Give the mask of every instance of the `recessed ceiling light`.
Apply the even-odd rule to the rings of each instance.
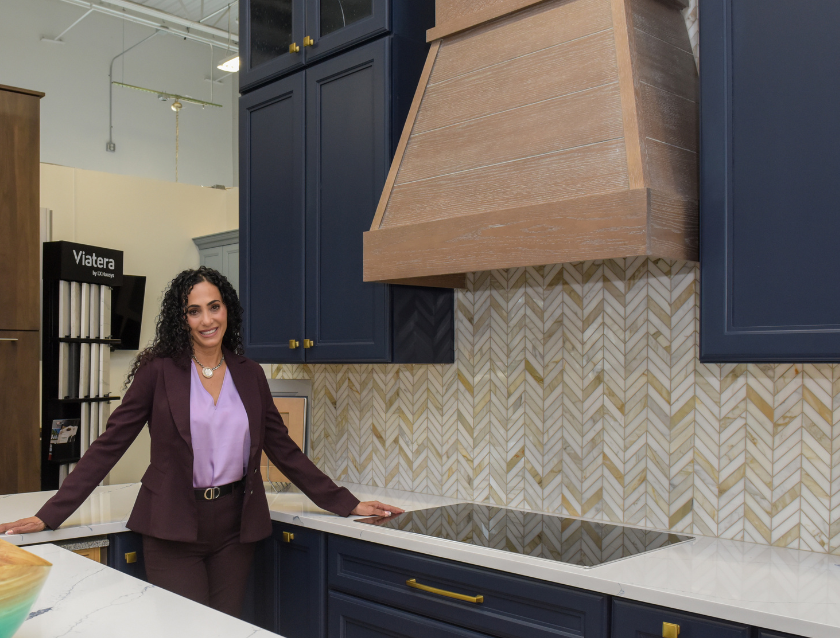
[[[222,61],[217,67],[218,68],[224,71],[231,72],[238,72],[240,67],[240,59],[237,54]]]

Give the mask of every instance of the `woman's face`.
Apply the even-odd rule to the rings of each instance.
[[[227,309],[222,300],[222,296],[218,288],[210,282],[203,281],[196,284],[189,293],[187,302],[186,315],[191,336],[194,345],[200,348],[212,349],[218,347],[221,343],[227,327]]]

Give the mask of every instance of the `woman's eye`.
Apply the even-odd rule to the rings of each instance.
[[[212,306],[212,310],[214,311],[218,311],[220,309],[220,305],[216,304],[217,305]]]
[[[188,311],[188,313],[190,316],[194,316],[198,314],[197,310],[196,309],[192,309]]]

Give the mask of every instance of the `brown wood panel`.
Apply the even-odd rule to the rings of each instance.
[[[394,188],[380,228],[409,224],[548,203],[570,198],[616,191],[627,188],[626,155],[622,139],[587,146],[399,185]]]
[[[427,43],[447,36],[533,5],[540,3],[546,0],[436,0],[436,26],[427,31]]]
[[[612,28],[609,0],[551,0],[447,38],[443,42],[440,56],[433,72],[431,82],[436,83],[464,74],[600,31]]]
[[[630,0],[630,5],[634,27],[689,53],[693,55],[686,25],[678,7],[672,3],[668,3],[661,0]]]
[[[102,559],[102,547],[90,547],[92,548],[87,548],[75,550],[70,550],[74,553],[99,563],[105,562]]]
[[[698,104],[694,102],[645,83],[639,83],[639,107],[644,123],[644,129],[646,137],[697,153],[699,140],[698,117]]]
[[[695,261],[699,261],[699,211],[698,202],[675,197],[652,189],[649,196],[648,254],[657,257]]]
[[[371,226],[371,230],[379,229],[393,186],[398,174],[408,142],[412,133],[418,112],[425,92],[425,88],[435,63],[440,47],[440,42],[436,42],[431,45],[407,118],[383,188]]]
[[[39,100],[38,96],[0,89],[0,154],[4,165],[0,172],[0,261],[3,275],[0,279],[0,330],[38,330],[40,324],[39,281],[40,277],[39,260]]]
[[[466,273],[459,274],[451,274],[427,277],[412,277],[401,279],[387,280],[382,283],[402,285],[409,285],[430,287],[453,288],[466,288]]]
[[[405,154],[396,183],[399,184],[585,145],[622,137],[621,98],[617,82],[607,85],[544,101],[412,136],[410,145]]]
[[[376,281],[404,277],[538,265],[592,259],[615,258],[646,254],[647,209],[648,205],[647,190],[641,189],[497,211],[367,232],[364,236],[364,281]]]
[[[694,56],[691,52],[680,49],[638,29],[634,29],[634,35],[638,81],[657,87],[692,101],[697,101],[697,69]]]
[[[306,431],[306,422],[305,417],[306,399],[302,397],[273,397],[273,401],[281,415],[286,426],[290,437],[300,449],[304,450]],[[261,458],[261,473],[264,481],[285,482],[291,482],[276,466],[270,465],[267,455],[263,452]]]
[[[682,198],[695,201],[699,199],[698,188],[699,174],[697,153],[693,152],[650,139],[645,139],[645,146],[650,186],[653,189],[678,196]]]
[[[427,87],[414,129],[417,133],[510,109],[612,82],[617,79],[617,73],[612,32],[606,31],[510,60],[490,68],[484,69]]]
[[[630,189],[638,189],[646,186],[642,146],[643,135],[637,101],[633,53],[634,49],[633,30],[628,26],[629,10],[625,0],[611,0],[614,38],[622,103],[622,115],[629,184]]]
[[[0,91],[4,91],[9,92],[16,93],[33,96],[40,98],[44,97],[45,93],[28,89],[0,84]]]
[[[41,334],[37,331],[0,331],[0,430],[2,437],[0,448],[0,495],[36,491],[40,490],[39,353]]]

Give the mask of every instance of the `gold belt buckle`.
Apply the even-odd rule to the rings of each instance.
[[[214,500],[220,497],[220,487],[207,487],[204,492],[204,496],[205,500]]]

